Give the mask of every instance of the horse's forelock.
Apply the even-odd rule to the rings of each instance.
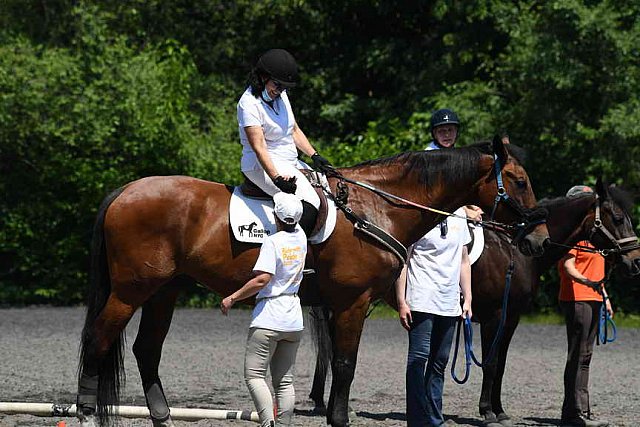
[[[527,153],[525,149],[515,144],[510,143],[504,145],[509,155],[513,157],[520,164],[524,166],[527,158]],[[493,145],[491,141],[486,140],[482,140],[468,146],[469,147],[478,149],[481,153],[493,155]]]
[[[627,216],[633,219],[633,214],[634,202],[631,194],[619,187],[612,185],[608,187],[608,192],[610,196],[616,204],[620,206]]]

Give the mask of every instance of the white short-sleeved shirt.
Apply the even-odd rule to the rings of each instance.
[[[447,224],[446,236],[442,236],[442,231],[440,225],[434,228],[409,248],[409,255],[407,271],[406,301],[412,311],[422,312],[444,316],[457,316],[461,314],[460,299],[460,277],[463,246],[470,242],[471,238],[468,228],[466,219],[455,217],[449,217],[445,220]],[[466,218],[464,209],[460,208],[455,211],[456,214]]]
[[[294,232],[280,231],[264,239],[254,270],[269,273],[273,275],[269,282],[256,296],[257,302],[252,314],[252,321],[250,326],[284,332],[299,331],[303,330],[303,319],[301,305],[297,293],[303,277],[303,272],[307,249],[307,240],[304,232],[298,224]]]
[[[243,152],[241,160],[241,170],[244,171],[262,168],[249,142],[244,128],[250,126],[261,126],[264,134],[268,151],[274,162],[283,161],[287,163],[296,164],[298,154],[293,137],[295,119],[286,91],[282,92],[280,96],[273,101],[273,108],[263,100],[261,96],[255,97],[251,92],[250,86],[242,95],[237,105],[237,117],[239,128],[240,141],[243,147]]]

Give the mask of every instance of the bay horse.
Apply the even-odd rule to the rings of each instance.
[[[92,261],[87,311],[81,339],[77,400],[78,416],[83,426],[109,423],[118,402],[123,376],[123,335],[127,324],[136,310],[142,306],[141,322],[133,348],[141,377],[146,400],[154,426],[173,426],[158,370],[163,343],[170,326],[177,296],[184,287],[196,281],[225,297],[250,280],[260,245],[236,242],[230,229],[228,208],[233,187],[183,176],[146,177],[130,183],[106,197],[100,206],[94,226],[91,253]],[[520,240],[520,249],[529,254],[540,255],[549,236],[545,224],[533,225],[535,198],[526,172],[518,160],[510,154],[512,150],[497,137],[492,141],[450,151],[410,152],[337,170],[342,177],[363,182],[410,201],[450,212],[465,204],[475,204],[486,209],[496,208],[496,220],[526,224],[528,233]],[[315,285],[323,303],[332,309],[333,349],[332,368],[334,373],[326,421],[333,426],[348,426],[347,406],[364,319],[371,301],[381,297],[399,274],[401,261],[377,241],[357,230],[341,209],[332,235],[326,242],[310,247],[317,273],[304,281],[302,289]],[[382,196],[364,187],[344,183],[339,176],[328,179],[333,195],[340,181],[348,188],[347,204],[351,211],[381,228],[405,246],[412,244],[443,218],[440,214]]]
[[[551,242],[541,257],[532,258],[512,250],[512,240],[503,233],[487,228],[484,232],[484,250],[479,258],[472,266],[472,300],[473,322],[480,322],[483,361],[483,378],[479,409],[484,425],[491,427],[507,427],[513,425],[505,412],[501,400],[501,391],[508,349],[521,315],[529,306],[538,288],[540,275],[556,264],[574,245],[583,240],[590,240],[598,250],[608,251],[608,260],[622,267],[628,276],[640,274],[640,250],[631,220],[632,204],[630,197],[618,187],[605,185],[602,180],[598,179],[595,193],[585,193],[584,197],[570,198],[563,197],[543,200],[537,206],[548,210],[547,223]],[[311,317],[317,330],[318,353],[312,387],[309,396],[314,402],[314,412],[322,413],[326,410],[324,404],[324,391],[330,351],[323,336],[326,331],[326,322],[330,315],[329,310],[323,307],[312,307]],[[491,348],[499,328],[506,282],[506,272],[512,257],[515,265],[508,297],[508,307],[503,332],[496,348]],[[397,309],[395,292],[388,292],[384,298],[388,305]]]
[[[505,411],[501,399],[502,383],[505,370],[508,349],[522,313],[529,307],[538,288],[541,275],[555,265],[578,241],[589,240],[598,249],[608,252],[607,260],[621,267],[625,275],[636,275],[640,273],[640,251],[631,218],[632,201],[620,188],[605,185],[599,178],[596,184],[596,192],[573,198],[562,197],[540,201],[539,206],[548,210],[547,224],[552,242],[540,258],[525,257],[516,251],[510,251],[510,238],[491,230],[485,230],[485,249],[479,258],[472,266],[472,300],[473,320],[480,323],[483,361],[489,358],[488,363],[483,363],[483,378],[479,406],[484,425],[491,427],[507,427],[513,425]],[[490,357],[491,349],[502,315],[502,303],[505,296],[506,273],[512,255],[515,267],[511,280],[511,286],[507,298],[508,306],[502,335],[494,351],[495,357]]]

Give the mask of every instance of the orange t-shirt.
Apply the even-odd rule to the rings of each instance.
[[[563,263],[565,259],[564,257],[558,264],[558,268],[561,282],[559,296],[559,301],[602,301],[602,297],[600,293],[588,286],[574,280],[569,275],[565,270]],[[598,253],[593,253],[572,249],[568,252],[575,257],[575,264],[576,268],[582,275],[591,280],[596,281],[602,280],[605,275],[605,259]],[[594,248],[589,242],[583,241],[578,245]]]

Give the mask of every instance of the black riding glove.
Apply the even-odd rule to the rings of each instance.
[[[296,192],[297,187],[296,180],[295,176],[288,179],[283,178],[282,176],[278,175],[273,181],[276,186],[283,192],[293,194]]]
[[[313,162],[313,166],[315,170],[326,173],[326,172],[334,169],[330,162],[327,159],[320,155],[316,152],[311,157],[311,158]]]

